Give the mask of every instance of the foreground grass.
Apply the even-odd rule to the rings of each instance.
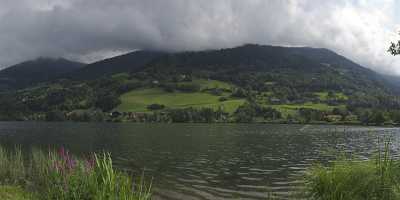
[[[39,200],[31,193],[24,190],[23,188],[14,186],[0,186],[0,199],[3,200]]]
[[[16,149],[12,151],[8,151],[0,146],[0,199],[33,199],[34,196],[42,200],[51,200],[55,199],[60,200],[114,200],[118,199],[125,200],[146,200],[151,198],[151,185],[146,185],[142,180],[136,181],[129,175],[114,169],[111,158],[109,154],[95,155],[89,159],[79,159],[70,155],[68,152],[62,149],[58,153],[54,152],[45,153],[39,150],[34,150],[28,155],[23,155],[20,149]]]
[[[341,159],[333,163],[331,166],[325,167],[321,165],[313,167],[309,172],[306,179],[308,199],[327,200],[391,200],[400,199],[400,160],[395,160],[390,157],[388,145],[387,144],[385,152],[381,153],[374,159],[368,161],[364,161],[355,159]]]

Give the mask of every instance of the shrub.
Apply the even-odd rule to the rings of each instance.
[[[56,110],[54,111],[50,111],[46,113],[46,121],[63,121],[67,120],[65,118],[65,114],[63,112]]]
[[[219,88],[212,88],[214,89],[210,89],[209,91],[212,95],[219,96],[223,95],[223,90]]]
[[[232,97],[241,98],[246,98],[248,96],[245,90],[241,88],[238,88],[234,89],[234,90],[231,95]]]
[[[183,92],[196,92],[200,91],[201,87],[199,84],[193,83],[179,83],[181,84],[177,84],[176,89]]]
[[[165,108],[165,106],[161,104],[150,104],[152,105],[148,105],[147,108],[149,110],[153,110],[151,111],[156,110],[161,110]]]
[[[226,97],[220,97],[219,100],[221,102],[227,101],[229,99]]]

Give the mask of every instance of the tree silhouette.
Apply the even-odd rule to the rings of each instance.
[[[388,50],[388,53],[389,51],[392,55],[397,56],[395,55],[400,55],[400,41],[396,41],[398,42],[391,42],[391,44]]]

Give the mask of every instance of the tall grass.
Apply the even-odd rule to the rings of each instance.
[[[36,193],[40,196],[40,199],[56,200],[146,200],[151,198],[151,184],[147,185],[142,177],[138,180],[134,180],[132,177],[125,173],[114,169],[110,154],[95,154],[91,157],[87,159],[79,159],[69,154],[69,152],[62,149],[58,152],[51,151],[47,153],[39,150],[34,150],[29,154],[24,156],[19,148],[12,151],[8,151],[4,148],[0,147],[0,184],[7,185],[18,185]]]
[[[307,194],[309,199],[324,200],[389,200],[400,199],[400,160],[392,159],[390,153],[389,142],[385,144],[385,148],[383,151],[379,151],[375,159],[368,160],[348,159],[343,158],[334,162],[328,167],[320,165],[314,167],[309,170],[306,177],[306,184]]]

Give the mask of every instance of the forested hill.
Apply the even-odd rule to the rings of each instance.
[[[194,52],[167,53],[148,51],[137,51],[84,66],[77,66],[75,70],[61,74],[62,79],[36,85],[32,81],[26,80],[19,82],[30,86],[12,92],[0,94],[0,119],[63,120],[87,121],[96,120],[179,122],[264,122],[268,121],[309,123],[314,122],[379,123],[387,122],[400,124],[400,101],[397,94],[398,86],[374,71],[367,69],[332,51],[325,49],[302,47],[280,47],[249,44],[235,48]],[[27,79],[33,75],[20,72],[20,76]],[[51,80],[47,78],[40,79],[34,77],[38,80]],[[110,111],[117,114],[110,115]]]
[[[284,47],[253,45],[249,44],[244,46],[228,49],[217,50],[198,52],[188,52],[172,54],[157,59],[148,65],[148,71],[153,70],[152,75],[159,71],[159,75],[171,73],[172,74],[178,71],[196,71],[203,75],[219,80],[230,81],[245,87],[251,87],[257,90],[265,86],[265,82],[274,82],[280,85],[298,89],[300,91],[331,90],[336,90],[344,92],[375,92],[389,94],[395,92],[393,85],[387,83],[380,75],[373,71],[363,67],[340,55],[332,51],[325,49],[302,47]]]
[[[13,66],[8,67],[0,71],[0,89],[11,89],[22,88],[32,86],[38,83],[49,81],[57,79],[66,74],[73,71],[77,70],[86,64],[76,62],[61,58],[56,59],[50,58],[37,58],[39,59],[24,62]]]
[[[151,51],[136,51],[134,52],[104,60],[90,64],[81,69],[72,72],[66,76],[75,80],[83,80],[94,79],[106,76],[110,76],[114,74],[126,72],[128,73],[133,72],[140,70],[148,63],[152,60],[165,54],[161,52]]]

